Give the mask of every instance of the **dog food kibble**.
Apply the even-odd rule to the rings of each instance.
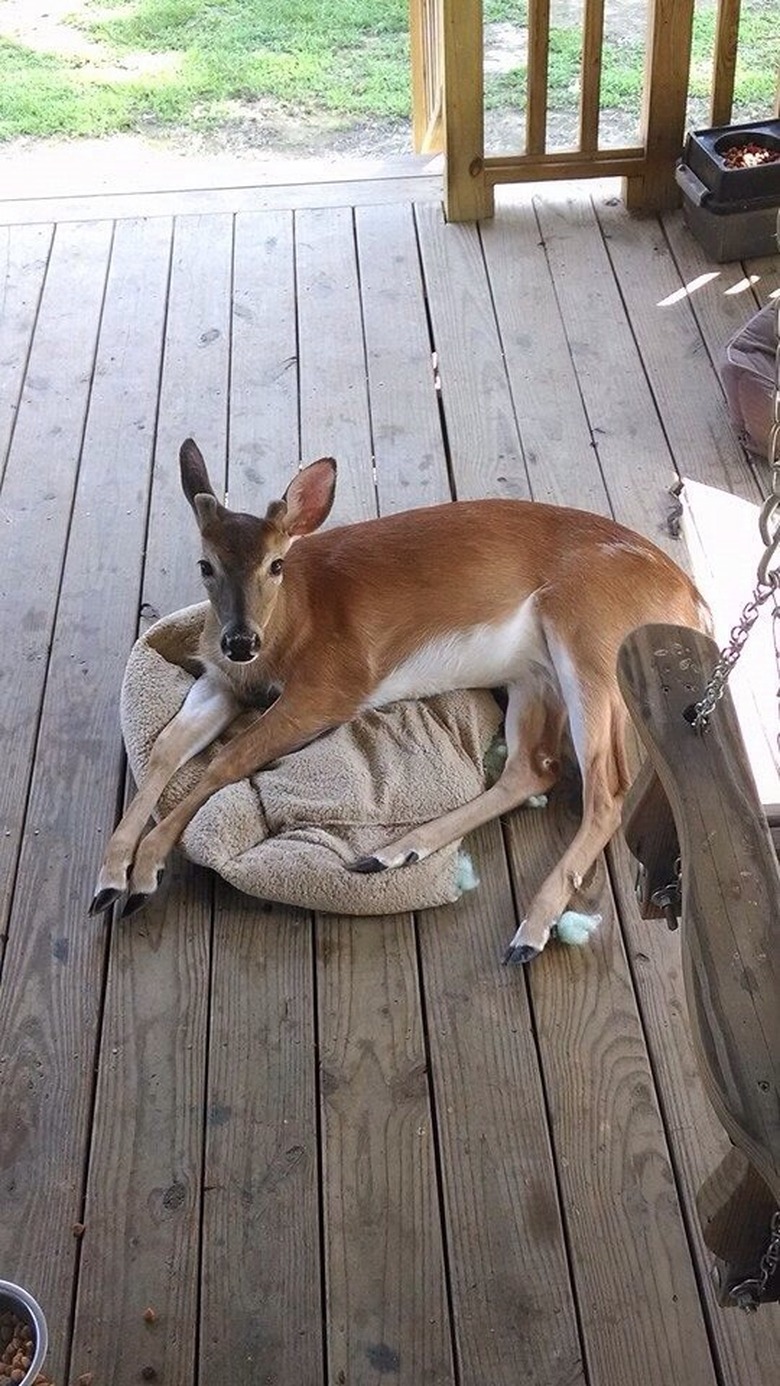
[[[723,162],[728,169],[740,168],[750,168],[780,161],[780,151],[759,145],[754,142],[749,142],[745,144],[730,146],[723,154]]]
[[[10,1310],[2,1310],[0,1314],[0,1386],[17,1386],[24,1378],[30,1366],[34,1353],[34,1334],[29,1322]],[[48,1377],[39,1373],[33,1386],[53,1386]]]

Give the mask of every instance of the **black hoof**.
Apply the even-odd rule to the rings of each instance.
[[[377,873],[387,869],[386,864],[380,861],[378,857],[366,855],[357,859],[347,868],[356,873],[363,874]]]
[[[148,896],[142,893],[136,893],[129,896],[121,913],[120,918],[124,919],[129,917],[140,911],[144,906],[149,898]]]
[[[90,916],[94,916],[104,912],[111,908],[115,902],[119,899],[122,893],[121,891],[113,888],[105,888],[96,894],[89,908],[89,912]]]
[[[529,963],[539,956],[540,950],[531,945],[523,944],[518,945],[510,945],[503,956],[502,965],[521,965]]]

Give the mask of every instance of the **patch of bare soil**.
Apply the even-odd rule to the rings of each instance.
[[[153,187],[218,186],[262,180],[270,162],[313,161],[332,163],[395,159],[413,153],[410,120],[350,119],[326,113],[309,114],[291,110],[267,97],[231,104],[220,127],[205,132],[157,127],[152,120],[139,134],[88,140],[19,140],[0,145],[0,184],[4,197],[42,196],[86,192],[146,190]],[[161,69],[178,60],[175,54],[130,53],[114,60],[106,48],[66,22],[74,10],[74,0],[0,0],[3,34],[42,52],[63,52],[105,73],[108,62],[113,80]],[[522,26],[504,23],[485,26],[485,65],[487,78],[525,64],[527,53],[527,30]],[[486,145],[489,153],[514,152],[524,147],[523,113],[507,108],[486,112]],[[637,120],[627,113],[609,112],[602,116],[601,142],[614,146],[634,144],[638,139]],[[549,113],[548,146],[554,149],[572,148],[577,142],[577,117],[572,113]],[[637,35],[644,20],[644,0],[622,0],[622,25]],[[559,5],[576,5],[579,0],[558,0]]]
[[[259,154],[273,157],[338,158],[385,158],[412,153],[410,121],[385,119],[350,120],[326,112],[315,114],[294,112],[267,97],[248,103],[230,103],[222,126],[206,134],[179,132],[170,137],[176,145],[186,144],[193,152],[226,153],[236,156]]]
[[[0,0],[0,16],[3,36],[41,54],[55,54],[76,59],[83,70],[93,67],[105,78],[118,82],[138,76],[170,71],[180,61],[179,54],[169,53],[131,52],[112,62],[110,50],[68,21],[74,14],[75,0]],[[89,18],[95,22],[112,13],[110,9],[103,10],[96,6],[89,9]]]
[[[295,164],[300,181],[321,176],[323,166],[368,165],[412,154],[411,130],[409,122],[367,121],[351,124],[329,118],[293,117],[288,112],[260,102],[238,111],[218,130],[204,135],[184,129],[157,130],[151,125],[142,135],[126,134],[88,139],[52,140],[19,139],[0,145],[0,199],[63,197],[72,195],[239,186],[267,183],[282,165]]]

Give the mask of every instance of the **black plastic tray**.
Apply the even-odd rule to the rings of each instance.
[[[754,143],[780,152],[780,119],[692,131],[687,138],[683,161],[711,193],[713,201],[720,203],[732,201],[743,203],[769,199],[776,195],[780,202],[780,160],[747,168],[728,168],[724,162],[725,151],[734,146]]]

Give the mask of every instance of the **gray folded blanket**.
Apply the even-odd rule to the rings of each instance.
[[[721,376],[732,418],[745,447],[753,454],[767,458],[769,434],[773,416],[773,400],[776,376],[776,361],[778,318],[778,305],[773,300],[751,318],[727,344],[721,364]]]
[[[487,690],[449,693],[417,702],[401,702],[370,712],[249,778],[221,789],[199,810],[182,837],[181,848],[191,860],[211,868],[240,890],[261,898],[312,909],[358,915],[393,913],[452,903],[473,880],[457,843],[410,867],[378,874],[352,874],[346,865],[406,831],[477,796],[495,776],[496,748],[503,718],[495,700]],[[169,615],[152,626],[134,645],[127,665],[121,694],[121,725],[135,782],[143,782],[153,741],[181,706],[195,678],[191,670],[207,606],[202,604]],[[163,817],[192,787],[212,753],[212,748],[179,771],[159,801]]]

